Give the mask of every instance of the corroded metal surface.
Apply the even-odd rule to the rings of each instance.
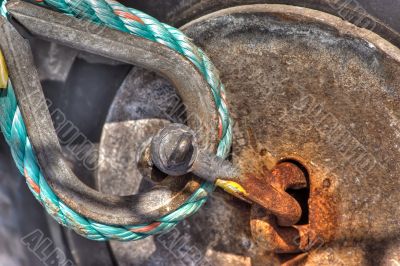
[[[291,253],[301,253],[306,252],[313,248],[318,244],[310,233],[309,225],[295,225],[288,227],[283,227],[277,223],[275,216],[267,212],[259,205],[252,206],[251,219],[251,228],[253,237],[259,246],[267,251],[280,254]]]
[[[244,178],[240,182],[249,194],[247,197],[253,202],[258,204],[276,218],[278,224],[282,226],[290,226],[298,223],[301,217],[302,213],[301,207],[297,201],[290,195],[286,191],[289,189],[300,189],[307,186],[307,181],[302,171],[295,165],[288,162],[278,164],[278,165],[270,171],[266,168],[256,169],[258,173],[261,169],[262,174],[255,174],[254,171],[249,173],[244,172]],[[243,158],[243,160],[250,160],[250,158]]]
[[[398,262],[400,228],[398,203],[400,199],[397,189],[400,181],[397,174],[399,166],[398,134],[400,109],[398,104],[400,80],[397,74],[400,70],[399,50],[371,32],[357,28],[335,17],[317,11],[286,6],[260,5],[229,9],[206,16],[185,26],[184,30],[207,52],[220,70],[223,81],[227,87],[228,100],[236,123],[234,130],[233,162],[243,170],[258,174],[262,168],[271,169],[282,160],[294,160],[305,166],[309,176],[309,190],[301,200],[308,206],[308,217],[298,227],[308,226],[307,246],[295,233],[294,246],[308,252],[304,255],[275,255],[264,253],[253,244],[248,251],[240,254],[250,257],[254,265],[298,264],[315,265],[362,265],[375,264],[390,265]],[[136,73],[131,79],[143,81],[134,88],[149,87],[150,82],[155,88],[169,87],[167,83],[156,77],[147,81],[140,78],[150,74]],[[223,234],[214,237],[237,239],[230,233],[231,225],[217,221],[206,226],[217,227]],[[249,206],[244,205],[240,212],[222,209],[218,217],[230,216],[235,212],[239,218],[249,215]],[[198,241],[209,241],[208,236],[192,232]],[[262,222],[272,217],[260,213],[255,222]],[[125,107],[115,104],[111,113],[120,113]],[[233,253],[237,251],[237,246],[224,246],[224,250]],[[130,98],[117,98],[115,102],[135,102]],[[191,224],[203,215],[202,211],[187,222]],[[123,261],[124,256],[118,249],[112,248]],[[155,258],[161,254],[155,251]],[[216,208],[212,201],[209,206]],[[290,237],[286,244],[290,245]]]
[[[400,199],[400,195],[395,188],[399,186],[397,138],[398,95],[399,77],[393,74],[400,71],[399,50],[369,31],[362,30],[329,15],[307,9],[284,6],[265,6],[259,5],[225,10],[191,23],[185,27],[190,36],[208,52],[219,68],[227,86],[229,103],[237,123],[234,132],[233,162],[250,168],[255,160],[243,160],[249,152],[254,158],[268,157],[262,160],[273,163],[288,158],[299,160],[307,169],[310,177],[310,193],[308,201],[310,230],[328,246],[334,242],[347,241],[358,247],[358,241],[374,245],[376,240],[398,238],[400,233],[397,203]],[[309,257],[319,256],[311,251]],[[342,256],[339,251],[336,260]],[[229,64],[234,58],[235,64]]]

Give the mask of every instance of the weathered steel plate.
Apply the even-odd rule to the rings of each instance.
[[[294,159],[306,166],[310,176],[309,213],[308,220],[315,238],[322,239],[323,245],[309,253],[304,259],[308,265],[356,265],[396,263],[399,259],[400,213],[397,203],[400,199],[399,186],[399,123],[400,109],[399,105],[400,65],[400,53],[398,49],[370,31],[361,29],[330,15],[309,9],[278,5],[254,5],[226,9],[201,18],[183,27],[186,33],[208,53],[220,72],[227,89],[227,96],[236,124],[234,130],[233,162],[245,169],[261,174],[262,167],[270,168],[279,160]],[[231,243],[243,230],[232,231],[232,225],[217,220],[206,226],[199,222],[204,231],[193,232],[202,253],[207,258],[210,253],[223,250],[230,254],[237,253],[250,258],[254,263],[270,256],[255,256],[253,244],[244,252]],[[232,204],[236,216],[247,220],[249,207]],[[201,212],[188,221],[189,227],[193,227],[193,223],[209,213]],[[151,81],[155,88],[169,86],[156,78]],[[222,238],[230,240],[223,245],[213,244],[209,237],[218,243]],[[119,109],[117,98],[109,118]],[[218,227],[219,234],[208,235],[207,231]],[[133,91],[146,86],[145,82],[129,89]],[[163,253],[152,250],[154,259],[161,257]],[[136,73],[134,78],[139,79],[147,73]],[[219,217],[231,211],[226,208]],[[216,208],[212,201],[209,206]]]
[[[282,159],[295,159],[305,165],[310,175],[309,222],[315,238],[322,238],[326,244],[344,241],[360,241],[375,246],[376,240],[397,240],[400,234],[399,209],[397,205],[400,195],[396,189],[399,185],[398,119],[400,112],[398,104],[400,79],[396,74],[400,71],[399,50],[372,32],[358,28],[335,17],[319,12],[302,8],[274,5],[255,5],[229,9],[215,13],[186,25],[187,33],[208,52],[220,71],[227,88],[227,97],[236,122],[234,133],[233,163],[258,171],[264,166],[268,167]],[[363,250],[364,260],[369,261],[376,259],[369,251]],[[322,253],[322,249],[309,256]]]

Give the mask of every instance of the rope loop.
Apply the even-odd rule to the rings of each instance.
[[[19,171],[25,176],[27,184],[36,199],[44,206],[48,213],[61,224],[74,230],[80,235],[93,240],[119,240],[123,241],[136,240],[172,229],[177,223],[193,214],[206,202],[208,194],[212,192],[215,184],[204,182],[191,196],[186,202],[174,211],[149,224],[135,225],[126,226],[101,224],[82,216],[69,207],[58,198],[47,183],[41,171],[28,136],[23,118],[19,109],[3,55],[0,50],[0,127],[6,140],[10,147],[12,155]],[[176,51],[186,57],[200,72],[208,83],[214,99],[219,116],[219,142],[217,155],[224,158],[228,155],[232,140],[232,122],[227,107],[225,96],[225,90],[216,69],[204,52],[193,44],[180,30],[167,25],[144,13],[132,8],[128,8],[114,0],[43,0],[31,2],[52,8],[67,15],[87,19],[95,23],[135,35],[164,45]],[[0,15],[7,16],[6,1],[0,0]]]

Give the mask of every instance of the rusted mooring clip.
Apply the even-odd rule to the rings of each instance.
[[[274,170],[266,172],[266,176],[260,177],[245,173],[241,173],[238,169],[229,162],[209,153],[204,150],[200,150],[195,132],[186,126],[179,124],[171,124],[160,131],[152,140],[151,151],[152,160],[157,168],[170,175],[177,176],[185,174],[190,172],[208,181],[213,182],[224,189],[245,200],[258,204],[277,218],[278,225],[283,226],[292,226],[298,222],[302,214],[301,205],[291,196],[285,190],[289,188],[296,189],[302,188],[307,186],[307,181],[302,170],[294,164],[289,162],[278,164]]]
[[[200,137],[206,136],[209,131],[215,131],[216,117],[211,95],[204,80],[188,61],[164,47],[142,39],[105,28],[100,32],[88,32],[82,29],[79,19],[70,18],[67,24],[59,22],[66,18],[57,13],[30,5],[23,2],[9,3],[9,12],[22,28],[30,34],[67,45],[82,50],[125,62],[156,70],[173,80],[183,101],[194,103],[188,106],[188,113],[198,113],[204,123],[196,129],[196,133],[184,125],[173,124],[160,131],[152,140],[148,162],[153,163],[162,171],[170,175],[175,176],[192,173],[219,186],[243,199],[257,204],[276,217],[278,226],[292,226],[298,222],[302,213],[299,203],[284,190],[288,188],[301,188],[307,185],[306,178],[300,168],[291,163],[283,163],[261,177],[241,172],[229,162],[221,159],[210,152],[215,149],[216,142],[214,138],[200,141]],[[60,145],[52,126],[52,121],[46,106],[42,89],[35,70],[28,44],[8,22],[4,21],[0,24],[6,38],[0,39],[0,46],[6,53],[21,111],[25,118],[32,145],[38,151],[38,159],[41,165],[46,165],[43,170],[49,184],[57,196],[80,214],[93,220],[107,224],[118,224],[125,225],[150,222],[183,204],[190,195],[184,187],[175,192],[165,187],[158,187],[147,193],[124,197],[104,195],[84,185],[68,167],[62,155]],[[179,64],[180,72],[173,71],[174,67]],[[188,123],[192,126],[197,123],[189,119]],[[209,143],[209,147],[203,147],[205,143]],[[31,78],[22,80],[21,76]],[[196,88],[191,90],[183,90],[186,88]],[[152,61],[148,58],[159,58]],[[199,186],[194,179],[194,185]]]

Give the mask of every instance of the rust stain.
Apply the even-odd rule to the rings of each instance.
[[[258,149],[256,144],[253,144],[250,148],[242,149],[237,157],[241,159],[234,163],[239,166],[243,173],[253,173],[257,177],[261,179],[264,174],[270,170],[277,164],[277,160],[264,148]]]
[[[305,254],[310,251],[317,248],[334,239],[337,226],[338,206],[338,201],[334,193],[334,188],[333,177],[329,177],[318,169],[313,168],[311,164],[305,161],[304,166],[307,170],[310,176],[309,186],[310,190],[308,202],[308,224],[300,225],[283,226],[279,223],[279,219],[275,213],[258,205],[253,205],[251,217],[251,229],[254,240],[264,249],[275,253],[286,254],[290,254],[298,252]],[[305,187],[307,184],[302,171],[295,165],[289,162],[280,163],[274,168],[270,169],[260,160],[253,157],[252,162],[247,164],[253,167],[259,162],[259,168],[254,171],[259,174],[248,174],[249,182],[256,186],[260,186],[261,180],[269,184],[279,191],[285,193],[286,189],[291,188],[297,189]],[[306,256],[294,257],[282,265],[296,265],[302,261],[306,260],[307,255]],[[288,201],[282,201],[270,194],[269,196],[275,205],[281,204],[286,205]],[[285,212],[296,212],[296,208],[292,206]],[[269,162],[277,161],[270,158]]]
[[[334,240],[336,230],[338,221],[338,201],[337,197],[331,192],[322,184],[321,187],[313,187],[310,193],[309,206],[309,215],[310,227],[315,233],[313,237],[314,239],[321,238],[324,242],[328,242]]]
[[[301,216],[302,212],[300,205],[294,198],[285,191],[288,188],[301,188],[307,185],[306,179],[302,171],[295,165],[291,163],[281,163],[271,171],[264,169],[261,178],[249,173],[245,174],[242,180],[241,184],[245,189],[248,194],[246,195],[248,199],[260,205],[278,218],[278,224],[282,226],[290,226],[298,222]]]
[[[282,261],[282,266],[294,266],[303,265],[304,263],[307,259],[308,254],[307,253],[303,253],[294,256],[286,260]]]

